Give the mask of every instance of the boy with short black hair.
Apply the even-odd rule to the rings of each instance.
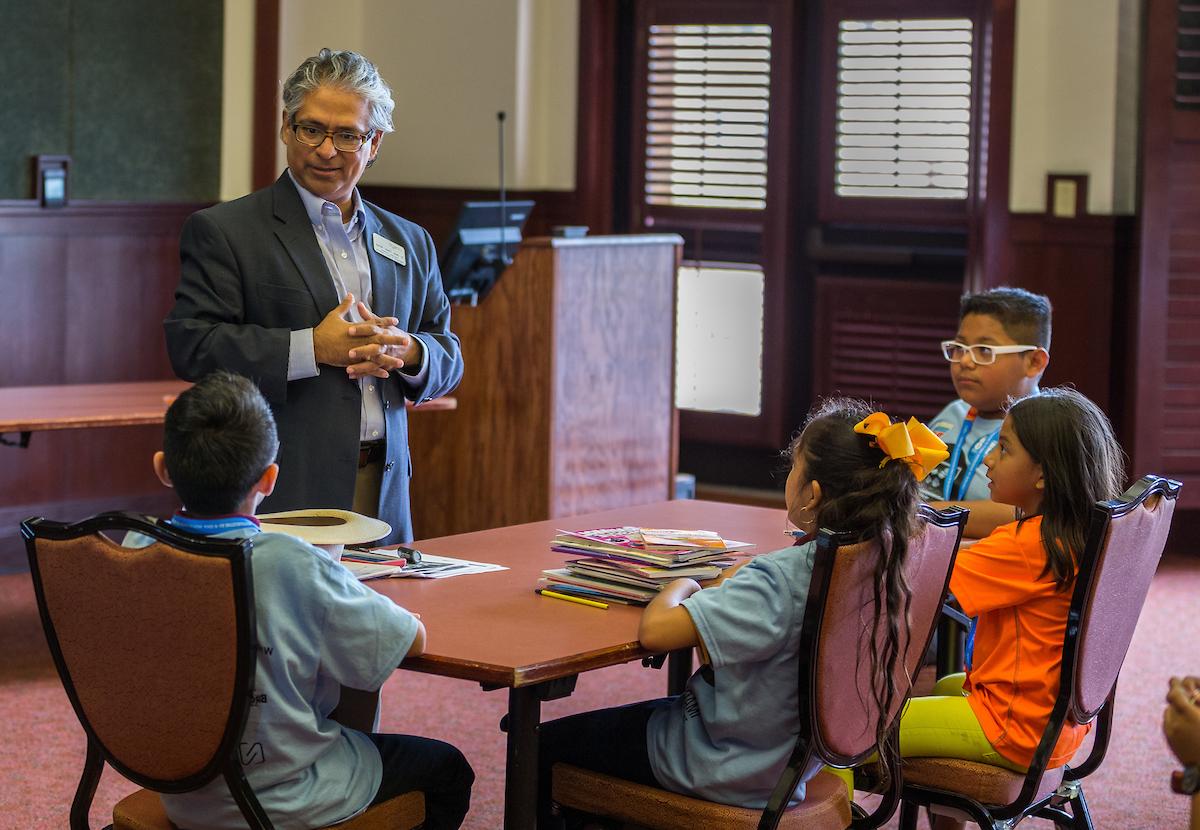
[[[1004,287],[962,296],[959,327],[953,339],[942,342],[943,354],[950,363],[951,376],[959,399],[952,402],[928,424],[947,444],[952,455],[922,481],[922,494],[935,508],[958,504],[971,509],[965,535],[982,539],[998,526],[1014,521],[1014,507],[993,502],[983,459],[995,444],[1006,407],[1013,401],[1039,393],[1039,382],[1049,362],[1052,308],[1048,297],[1018,288]]]
[[[258,389],[245,378],[218,371],[182,393],[166,412],[164,450],[155,454],[152,465],[162,481],[178,491],[185,508],[168,523],[199,535],[255,539],[251,560],[255,591],[257,657],[254,700],[242,738],[244,771],[255,794],[277,828],[319,828],[350,818],[368,807],[412,790],[424,791],[427,829],[459,827],[468,809],[473,770],[457,748],[443,742],[414,736],[364,733],[345,727],[328,717],[338,703],[340,686],[377,690],[405,657],[422,654],[426,633],[420,619],[364,585],[323,551],[289,535],[260,532],[254,509],[273,489],[280,469],[274,462],[279,443],[271,411]],[[167,814],[179,827],[244,828],[245,821],[220,777],[197,792],[161,795]]]

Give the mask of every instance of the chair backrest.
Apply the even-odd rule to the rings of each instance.
[[[774,830],[812,756],[841,767],[860,763],[875,749],[879,709],[872,691],[870,648],[883,630],[875,625],[874,615],[878,594],[873,575],[881,552],[879,540],[855,543],[849,535],[822,529],[818,535],[813,569],[800,636],[798,686],[799,732],[793,752],[760,817],[759,830]],[[934,632],[967,516],[967,510],[954,508],[941,512],[922,506],[923,531],[909,540],[904,572],[911,591],[908,626],[900,624],[898,663],[892,679],[898,692],[887,713],[887,729],[894,729],[901,709]],[[880,753],[891,783],[882,801],[871,815],[855,820],[855,826],[879,826],[891,816],[898,799],[895,751]]]
[[[1010,818],[1030,809],[1067,717],[1078,723],[1088,723],[1100,713],[1100,725],[1088,757],[1065,773],[1066,779],[1079,780],[1097,769],[1106,754],[1111,710],[1104,707],[1115,691],[1116,681],[1165,545],[1181,483],[1148,474],[1116,499],[1094,504],[1084,551],[1080,556],[1064,637],[1058,696],[1018,796],[1008,805],[990,810],[996,818]]]
[[[885,619],[876,626],[874,616],[878,596],[873,574],[880,552],[879,541],[840,545],[838,536],[824,531],[818,543],[818,570],[828,570],[827,580],[814,574],[813,587],[824,594],[816,597],[811,588],[805,622],[813,648],[811,663],[802,658],[801,723],[811,717],[813,748],[826,762],[844,766],[860,762],[875,749],[879,710],[872,691],[870,644],[883,642]],[[904,573],[911,592],[908,626],[899,625],[900,648],[892,683],[897,693],[885,718],[888,725],[894,725],[935,630],[966,519],[966,511],[957,509],[940,512],[922,507],[923,531],[909,540]],[[814,620],[807,617],[809,608],[814,612]],[[804,710],[806,696],[809,712]]]
[[[1165,545],[1181,483],[1148,474],[1117,499],[1094,506],[1087,547],[1080,564],[1079,584],[1072,602],[1072,614],[1078,613],[1077,647],[1064,652],[1063,675],[1073,680],[1069,715],[1079,724],[1093,719],[1113,690]]]
[[[90,741],[116,770],[141,786],[164,792],[183,792],[201,786],[227,770],[246,719],[254,668],[254,610],[249,541],[201,539],[132,514],[108,513],[72,525],[35,518],[22,523],[39,612],[61,680]],[[148,536],[153,544],[140,548],[125,547],[105,536],[131,531]]]

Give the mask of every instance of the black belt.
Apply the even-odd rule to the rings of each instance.
[[[373,441],[371,442],[362,442],[359,449],[358,466],[360,469],[370,464],[383,460],[386,455],[386,441]]]

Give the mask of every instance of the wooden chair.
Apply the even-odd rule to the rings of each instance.
[[[893,785],[871,815],[849,801],[844,783],[825,771],[807,782],[805,799],[793,808],[785,807],[813,756],[834,767],[849,767],[862,762],[876,750],[875,726],[878,713],[871,691],[868,645],[876,598],[872,577],[879,550],[877,542],[855,543],[846,535],[823,529],[818,535],[813,573],[802,623],[798,670],[799,688],[798,734],[792,755],[764,811],[714,803],[624,781],[565,764],[554,765],[551,796],[561,808],[611,819],[636,827],[685,830],[708,828],[801,828],[812,830],[876,827],[886,821],[894,811],[898,797],[896,757],[883,757]],[[923,506],[924,532],[911,541],[906,573],[912,592],[909,638],[894,676],[897,689],[908,689],[933,634],[967,514],[962,508],[938,512]],[[905,695],[901,695],[886,716],[894,729]]]
[[[141,830],[172,830],[156,792],[179,793],[197,789],[222,775],[250,828],[264,830],[272,826],[243,774],[237,748],[248,713],[255,668],[255,620],[250,541],[196,537],[133,514],[106,513],[72,525],[33,518],[21,523],[42,625],[61,680],[87,738],[86,761],[70,812],[71,830],[87,830],[89,810],[105,763],[144,789],[114,807],[114,827]],[[371,809],[338,828],[361,830],[415,826],[424,821],[424,795],[410,793]],[[146,548],[125,548],[103,534],[122,535],[132,530],[153,539]]]
[[[915,830],[919,806],[928,806],[933,813],[970,820],[989,828],[1009,828],[1030,815],[1051,819],[1058,827],[1093,828],[1081,781],[1100,766],[1109,742],[1117,678],[1163,550],[1181,483],[1148,474],[1116,500],[1098,503],[1094,508],[1070,607],[1064,643],[1059,694],[1027,774],[985,764],[945,758],[910,758],[903,761],[901,828]],[[1081,765],[1047,769],[1048,760],[1067,718],[1080,725],[1097,720],[1093,748]]]

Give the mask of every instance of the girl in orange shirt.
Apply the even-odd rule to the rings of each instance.
[[[1123,476],[1122,453],[1106,416],[1094,403],[1070,388],[1055,388],[1013,404],[1003,422],[997,446],[985,457],[992,500],[1017,506],[1018,521],[998,527],[991,535],[959,551],[949,586],[965,613],[977,618],[972,664],[966,673],[941,678],[931,696],[911,699],[900,722],[901,756],[955,757],[1026,772],[1045,728],[1058,693],[1063,642],[1079,554],[1084,548],[1090,511],[1095,502],[1117,497]],[[1052,768],[1067,763],[1082,742],[1089,727],[1066,722],[1048,763]]]

